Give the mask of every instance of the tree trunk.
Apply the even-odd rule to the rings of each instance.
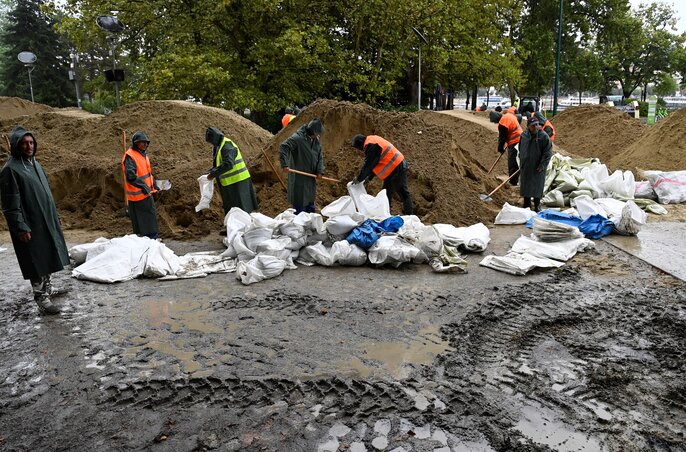
[[[471,110],[476,110],[477,97],[478,93],[478,87],[476,84],[473,89],[472,96],[472,106]]]

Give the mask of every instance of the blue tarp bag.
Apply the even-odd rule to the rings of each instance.
[[[379,238],[384,233],[395,233],[403,226],[404,222],[400,216],[392,216],[380,222],[370,219],[365,220],[361,225],[352,230],[346,238],[349,243],[354,244],[365,250],[372,246]]]
[[[564,213],[554,210],[550,209],[546,209],[538,213],[537,217],[543,219],[562,223],[573,226],[578,227],[583,221],[580,217]],[[532,217],[526,224],[526,228],[533,228],[533,219],[536,217]]]
[[[611,234],[614,232],[615,226],[613,222],[599,214],[594,214],[594,215],[586,219],[578,226],[579,230],[587,237],[593,239],[598,239]]]

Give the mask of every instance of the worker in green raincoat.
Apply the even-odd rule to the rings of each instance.
[[[33,134],[21,127],[15,127],[11,133],[10,144],[10,157],[0,172],[0,196],[3,213],[6,219],[16,256],[24,279],[30,280],[35,301],[41,314],[56,314],[60,312],[58,307],[52,303],[51,298],[65,292],[52,286],[51,274],[61,270],[69,263],[69,257],[56,207],[46,175],[41,165],[35,158],[37,151],[37,142]]]
[[[316,186],[324,171],[324,162],[320,139],[321,135],[324,131],[324,127],[320,119],[314,119],[301,127],[292,135],[280,145],[280,161],[282,168],[288,175],[288,200],[298,214],[302,211],[309,212],[315,212]],[[289,172],[289,168],[316,175],[316,178]]]
[[[546,169],[552,157],[552,142],[548,134],[543,131],[539,119],[535,116],[531,116],[528,121],[526,130],[521,134],[519,145],[520,171],[520,193],[523,198],[523,208],[530,208],[533,197],[533,207],[535,211],[540,211],[540,204],[543,193],[546,175]]]

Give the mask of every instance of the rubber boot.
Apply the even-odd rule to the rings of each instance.
[[[35,298],[35,301],[38,306],[39,312],[43,315],[55,315],[60,313],[59,308],[52,303],[49,296],[45,294]]]
[[[527,197],[523,197],[522,208],[526,209],[529,208],[530,210],[531,206],[531,198]]]
[[[541,204],[541,198],[533,198],[534,206],[534,210],[535,212],[539,212],[541,211],[541,207],[540,202]]]
[[[66,294],[70,292],[70,289],[61,287],[59,288],[53,286],[51,281],[48,281],[46,285],[46,292],[49,297],[58,297]]]

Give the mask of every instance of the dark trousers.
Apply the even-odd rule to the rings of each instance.
[[[520,168],[517,162],[518,148],[514,145],[508,147],[507,151],[508,155],[508,175],[511,176]],[[517,185],[519,180],[519,174],[518,174],[510,179],[510,185]]]
[[[523,197],[523,202],[522,207],[525,208],[531,208],[531,202],[533,198],[533,207],[536,212],[540,211],[540,206],[541,198],[537,198]]]
[[[410,194],[407,181],[407,166],[401,163],[383,183],[383,188],[386,189],[387,196],[389,200],[389,206],[392,202],[393,194],[398,194],[403,203],[403,214],[407,215],[411,215],[414,213],[412,200]]]
[[[300,213],[301,212],[314,213],[315,211],[315,206],[314,202],[304,206],[302,206],[294,205],[295,213],[296,215]]]

